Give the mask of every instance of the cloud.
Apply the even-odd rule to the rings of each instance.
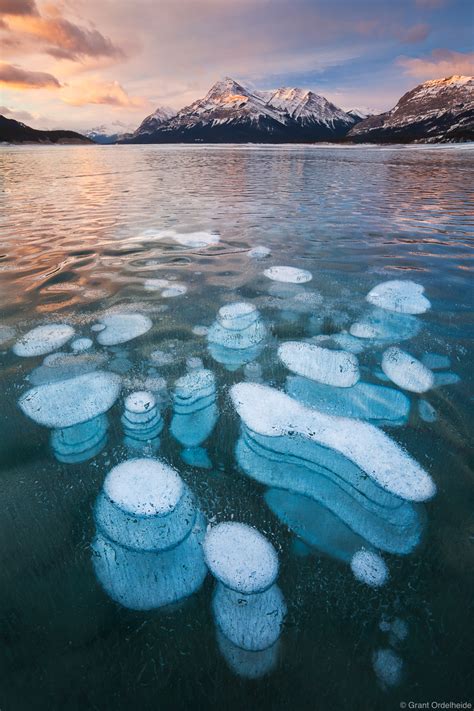
[[[401,41],[405,43],[415,43],[424,41],[428,37],[430,33],[430,26],[424,23],[419,23],[400,32],[399,36]]]
[[[58,80],[52,74],[41,72],[26,70],[14,65],[5,63],[0,63],[0,84],[9,88],[24,89],[53,88],[58,88],[61,86]]]
[[[48,5],[48,15],[44,16],[37,14],[18,14],[7,17],[7,27],[17,38],[26,40],[23,50],[28,51],[28,40],[34,40],[32,50],[37,51],[39,45],[43,51],[58,59],[80,60],[85,57],[108,57],[121,58],[124,54],[122,50],[114,45],[111,40],[96,29],[83,27],[61,16],[57,7]]]
[[[62,97],[64,102],[73,106],[83,106],[89,104],[97,104],[108,105],[114,107],[123,107],[144,109],[149,107],[148,101],[140,97],[130,97],[121,85],[116,81],[110,82],[92,81],[88,81],[66,88]]]
[[[402,66],[406,74],[417,79],[425,80],[442,78],[454,75],[472,75],[474,72],[474,52],[468,52],[464,53],[445,49],[435,49],[430,55],[421,58],[399,57],[397,63]]]
[[[10,15],[34,15],[38,14],[35,0],[0,0],[0,13],[4,13]]]
[[[11,109],[6,106],[0,106],[0,114],[14,119],[22,122],[35,120],[35,116],[27,111],[18,110]]]

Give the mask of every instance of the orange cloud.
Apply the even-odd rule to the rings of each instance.
[[[444,49],[438,49],[432,51],[431,55],[421,58],[400,57],[396,62],[404,68],[406,74],[412,77],[423,80],[434,79],[456,75],[470,75],[474,74],[474,52],[465,53]]]
[[[25,70],[15,65],[4,63],[0,63],[0,84],[9,88],[16,89],[58,88],[61,86],[58,80],[52,75],[48,73]]]
[[[75,106],[83,106],[89,104],[101,104],[118,107],[138,108],[142,109],[148,107],[148,101],[140,97],[130,97],[120,84],[116,81],[110,82],[93,82],[89,81],[69,87],[64,90],[62,97],[65,103]]]
[[[8,29],[21,38],[32,39],[41,45],[44,51],[58,59],[78,60],[84,57],[123,57],[123,51],[114,45],[111,40],[103,35],[97,30],[82,27],[62,17],[57,8],[52,7],[48,16],[41,16],[37,14],[17,13],[13,15],[8,13],[6,22]]]

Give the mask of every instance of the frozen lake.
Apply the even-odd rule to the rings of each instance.
[[[472,690],[473,569],[474,549],[472,450],[473,310],[472,251],[474,220],[472,147],[148,146],[0,148],[0,394],[0,636],[2,640],[0,706],[3,711],[39,709],[361,709],[398,708],[401,701],[469,701]],[[247,529],[202,546],[208,527],[227,521],[242,522],[258,530],[273,545],[255,542]],[[143,462],[133,469],[112,469],[128,459],[158,457],[159,472]],[[250,556],[253,568],[248,579],[243,575]],[[155,494],[156,476],[164,490]]]

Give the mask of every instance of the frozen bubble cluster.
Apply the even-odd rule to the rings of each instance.
[[[357,358],[354,354],[343,351],[332,350],[308,343],[294,342],[288,342],[281,345],[278,350],[278,355],[280,359],[287,368],[298,375],[329,385],[345,388],[355,385],[360,377],[359,367]]]
[[[390,312],[380,308],[373,308],[350,326],[349,334],[359,339],[367,341],[374,346],[393,343],[410,339],[417,335],[420,331],[422,326],[419,320],[415,316]]]
[[[147,444],[155,448],[159,445],[159,436],[163,428],[163,420],[157,405],[156,399],[153,393],[145,391],[136,391],[127,396],[124,403],[124,411],[121,418],[125,436],[125,441],[128,446],[137,449]]]
[[[218,412],[216,402],[216,383],[214,375],[210,370],[204,369],[200,359],[188,359],[188,373],[175,382],[173,397],[173,415],[170,428],[171,433],[185,448],[182,455],[186,462],[192,465],[208,468],[210,464],[206,452],[200,446],[210,435],[213,430],[218,418]]]
[[[27,333],[16,342],[13,347],[13,352],[17,355],[23,357],[33,357],[48,354],[60,348],[68,342],[74,336],[74,328],[66,324],[58,324],[57,323],[38,326]]]
[[[187,290],[187,286],[181,283],[162,278],[161,279],[150,278],[145,280],[144,285],[144,290],[158,292],[164,298],[172,298],[186,294]]]
[[[265,276],[273,281],[294,284],[301,284],[306,283],[312,280],[312,275],[309,271],[287,266],[274,266],[267,269],[263,272]]]
[[[68,463],[73,463],[85,461],[96,455],[106,444],[107,421],[105,414],[112,406],[120,393],[121,381],[120,376],[102,371],[97,371],[71,378],[33,387],[20,397],[19,406],[25,414],[39,424],[53,429],[51,440],[53,451],[59,460]]]
[[[391,347],[384,352],[382,359],[382,369],[385,374],[390,380],[403,389],[409,391],[417,393],[424,393],[434,386],[434,377],[432,371],[415,358],[408,353],[396,347]]]
[[[99,325],[104,327],[98,333],[97,340],[100,345],[107,346],[112,346],[124,343],[134,339],[148,332],[152,327],[152,322],[150,318],[142,314],[136,313],[113,313],[105,316],[100,319]]]
[[[93,544],[93,561],[96,575],[107,593],[119,603],[132,609],[151,609],[168,605],[192,594],[202,585],[207,572],[202,549],[205,526],[202,514],[197,510],[193,496],[176,471],[160,459],[140,458],[123,462],[112,469],[107,475],[95,506],[97,534]]]
[[[214,359],[225,366],[229,370],[234,370],[258,357],[263,347],[267,334],[266,328],[256,307],[252,304],[244,302],[236,302],[224,306],[219,309],[216,320],[209,330],[207,335],[209,351]]]
[[[208,567],[218,582],[213,599],[213,611],[216,623],[223,635],[237,647],[250,651],[258,651],[271,647],[278,639],[286,612],[286,605],[282,594],[275,582],[278,574],[278,558],[275,550],[266,538],[255,529],[242,523],[224,522],[214,527],[207,533],[204,543],[204,553]]]
[[[368,293],[366,298],[369,303],[386,310],[404,314],[422,314],[431,308],[430,302],[424,295],[424,287],[421,285],[409,280],[390,280],[377,285]]]
[[[435,486],[430,476],[402,449],[380,430],[368,423],[351,418],[329,415],[304,405],[278,390],[254,383],[241,383],[231,388],[231,398],[242,421],[242,432],[236,448],[237,460],[245,473],[264,484],[309,497],[327,508],[371,547],[398,554],[406,554],[412,551],[420,541],[424,520],[414,503],[431,498],[435,492]]]

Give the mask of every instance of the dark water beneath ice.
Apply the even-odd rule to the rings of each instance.
[[[192,147],[2,147],[1,151],[0,324],[20,334],[43,322],[71,323],[79,335],[91,336],[90,326],[111,306],[137,311],[152,318],[153,328],[137,339],[108,350],[107,367],[123,374],[125,392],[145,386],[148,378],[165,377],[164,426],[158,455],[178,468],[210,522],[234,519],[254,525],[275,544],[281,563],[279,582],[289,609],[272,668],[258,679],[244,678],[256,660],[234,656],[234,669],[221,652],[210,607],[214,582],[209,574],[198,593],[172,608],[138,612],[117,604],[107,596],[94,575],[90,548],[94,535],[93,505],[108,470],[127,457],[120,420],[122,400],[111,409],[108,445],[95,459],[79,464],[60,464],[51,453],[48,430],[25,418],[16,402],[29,385],[26,377],[43,359],[15,357],[5,327],[1,349],[0,476],[0,708],[4,711],[43,709],[390,709],[410,701],[473,701],[473,653],[474,479],[470,465],[469,437],[472,406],[472,242],[474,219],[472,152],[469,146],[434,148]],[[431,474],[438,487],[436,498],[426,504],[427,527],[421,545],[408,556],[384,555],[391,574],[387,585],[376,590],[356,582],[348,565],[300,544],[264,503],[265,487],[244,474],[233,456],[240,425],[228,397],[228,388],[243,379],[243,368],[230,372],[210,357],[204,337],[193,332],[195,325],[210,326],[219,307],[235,299],[256,304],[272,334],[259,358],[265,383],[283,388],[287,372],[276,357],[278,343],[346,330],[367,308],[364,295],[378,282],[402,278],[422,283],[433,308],[419,318],[423,329],[400,346],[419,358],[429,352],[448,356],[461,382],[428,391],[426,399],[437,411],[437,420],[430,424],[420,419],[414,394],[408,424],[385,430]],[[169,396],[189,357],[201,357],[217,377],[220,418],[205,447],[212,466],[206,469],[184,463],[179,443],[171,436]],[[304,287],[319,291],[323,303],[304,313],[282,308],[262,270],[278,263],[310,270],[314,279]],[[390,647],[403,662],[403,674],[394,686],[384,688],[372,667],[373,652]],[[189,248],[158,234],[165,229],[218,233],[221,242],[207,248]],[[187,286],[186,293],[170,299],[143,287],[146,279],[167,279]],[[367,349],[359,357],[364,380],[375,383],[380,354]],[[385,630],[384,621],[403,620],[409,632],[402,641]],[[247,254],[256,244],[269,247],[272,255],[259,262]],[[173,356],[159,366],[149,357],[156,348]]]

